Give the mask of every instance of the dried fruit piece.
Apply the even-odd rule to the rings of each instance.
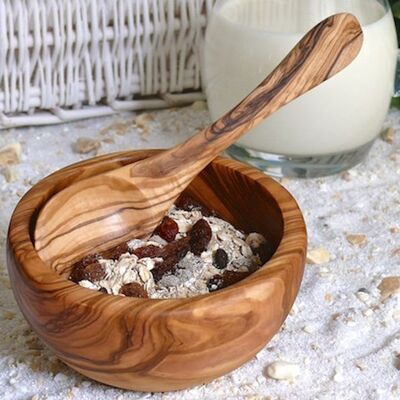
[[[223,276],[224,283],[224,287],[226,287],[234,284],[249,276],[252,273],[250,272],[230,271],[224,271]]]
[[[238,282],[245,278],[252,273],[248,271],[246,272],[232,271],[225,270],[222,275],[218,274],[209,279],[207,286],[210,292],[225,288]]]
[[[154,232],[154,234],[158,235],[159,236],[168,242],[170,242],[174,240],[179,230],[178,224],[171,218],[167,216],[165,216],[162,221],[160,225],[158,226]]]
[[[185,256],[190,249],[189,243],[190,237],[185,237],[180,239],[173,242],[169,243],[161,249],[162,251],[161,256],[163,259],[163,261],[155,266],[155,268],[151,271],[156,282],[160,280],[165,274],[170,273],[175,271],[177,263]]]
[[[221,275],[215,275],[209,279],[207,283],[207,286],[210,292],[212,292],[223,288],[224,287],[224,283],[223,278]]]
[[[148,298],[148,294],[144,287],[140,285],[140,284],[136,282],[132,282],[124,285],[120,288],[119,293],[129,297]]]
[[[206,250],[212,236],[212,231],[210,226],[205,219],[201,219],[196,222],[193,226],[191,231],[189,235],[190,237],[190,249],[193,254],[200,256],[202,252]]]
[[[175,271],[177,263],[179,262],[178,257],[175,255],[171,255],[167,257],[162,261],[163,262],[157,264],[153,270],[151,270],[155,282],[158,282],[164,275],[168,273],[172,273]]]
[[[176,255],[179,262],[186,255],[190,249],[190,237],[185,237],[180,239],[179,239],[170,243],[169,243],[163,247],[163,251],[162,256],[164,258],[169,256]]]
[[[77,283],[83,280],[87,280],[91,282],[99,281],[105,277],[106,273],[104,268],[98,261],[95,255],[91,255],[86,257],[81,261],[75,264],[69,277],[70,280]]]
[[[186,211],[199,211],[201,212],[203,216],[209,216],[214,214],[210,211],[210,210],[199,203],[190,197],[185,195],[181,195],[175,203],[175,206],[179,209]]]
[[[134,254],[140,259],[141,258],[151,258],[162,257],[164,250],[162,247],[160,247],[153,245],[150,245],[142,247],[136,248],[131,252]]]
[[[85,256],[80,262],[85,267],[97,261],[100,257],[100,255],[96,253]]]
[[[123,243],[103,253],[102,256],[103,258],[108,259],[117,260],[123,254],[130,252],[130,251],[129,247],[127,243]]]
[[[271,243],[267,241],[261,243],[258,247],[253,250],[253,254],[257,255],[259,258],[261,263],[264,264],[273,256],[274,252],[274,250]]]
[[[84,271],[85,267],[80,263],[78,263],[74,265],[70,274],[69,279],[70,280],[76,283],[77,283],[85,279],[84,275]]]
[[[227,266],[228,262],[228,256],[226,252],[226,251],[221,248],[218,248],[214,254],[213,261],[214,266],[219,269],[223,269]]]

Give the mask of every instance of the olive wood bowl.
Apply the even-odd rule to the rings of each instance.
[[[33,236],[38,213],[51,196],[76,181],[125,165],[152,155],[155,151],[147,150],[111,154],[75,164],[56,172],[37,184],[21,199],[12,216],[8,237],[8,268],[13,291],[23,315],[40,338],[62,361],[77,371],[93,379],[109,385],[141,391],[158,391],[177,390],[208,382],[235,369],[250,359],[264,347],[281,326],[293,304],[299,289],[304,269],[307,237],[303,217],[294,199],[281,185],[253,168],[232,160],[217,158],[190,184],[185,193],[217,212],[222,217],[244,231],[262,233],[271,241],[275,249],[273,257],[260,269],[245,279],[227,288],[208,294],[186,299],[140,299],[104,294],[81,287],[67,279],[72,265],[59,264],[49,265],[41,260],[35,250]],[[94,250],[77,248],[73,258],[77,260]],[[105,250],[108,243],[100,243],[96,250]]]

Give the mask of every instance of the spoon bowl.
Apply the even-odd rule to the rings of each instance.
[[[303,217],[294,199],[281,185],[253,168],[232,160],[217,158],[200,173],[187,188],[185,193],[202,203],[242,230],[249,232],[257,231],[266,236],[275,249],[273,257],[259,270],[240,282],[220,291],[187,299],[140,299],[109,295],[84,288],[68,280],[71,265],[55,258],[53,265],[43,261],[36,249],[33,235],[39,212],[55,194],[74,184],[157,154],[154,150],[111,154],[76,164],[55,173],[33,187],[21,200],[14,212],[10,224],[8,239],[8,269],[13,290],[20,309],[32,328],[40,338],[61,360],[80,373],[103,383],[123,388],[144,391],[164,391],[181,389],[204,383],[233,370],[252,358],[271,338],[279,329],[291,308],[299,289],[303,273],[307,239]],[[84,254],[93,252],[93,248],[106,251],[112,244],[101,241],[86,247],[76,244],[71,253],[71,261],[76,261]],[[111,237],[124,235],[131,227],[121,218],[118,223],[109,219],[102,229],[104,234],[113,229]],[[122,233],[115,231],[115,223]]]

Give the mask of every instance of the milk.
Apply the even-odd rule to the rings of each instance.
[[[249,149],[279,154],[304,156],[332,154],[353,150],[371,141],[378,135],[389,107],[394,81],[397,47],[396,35],[392,14],[376,0],[229,0],[218,2],[207,28],[204,58],[205,89],[212,118],[217,119],[245,96],[271,72],[306,32],[322,19],[337,12],[347,11],[353,13],[363,26],[364,44],[358,57],[348,68],[274,114],[240,140],[238,144]]]

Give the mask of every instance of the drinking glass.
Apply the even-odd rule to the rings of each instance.
[[[309,29],[327,16],[340,12],[350,12],[360,20],[364,34],[364,42],[360,53],[351,65],[334,77],[281,109],[252,130],[227,151],[234,158],[248,163],[276,176],[315,177],[337,173],[352,167],[365,158],[381,129],[388,110],[393,92],[397,51],[397,41],[393,17],[387,0],[218,0],[210,17],[206,33],[203,68],[203,80],[212,118],[217,119],[243,98],[271,72]]]

